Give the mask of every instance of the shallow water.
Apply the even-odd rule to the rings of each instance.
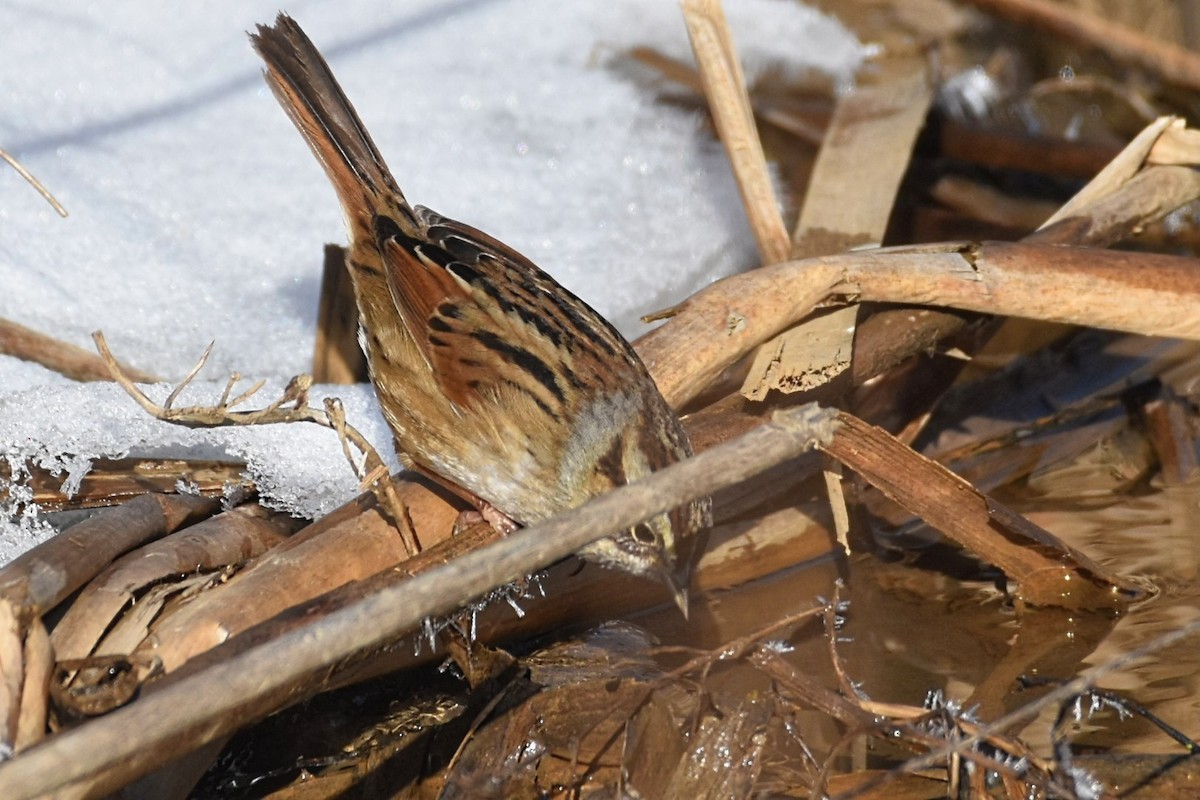
[[[1087,669],[1107,663],[1200,618],[1200,478],[1191,483],[1098,502],[1084,483],[1076,483],[1077,495],[1062,490],[1034,497],[1028,487],[1005,493],[1019,511],[1111,569],[1153,588],[1152,594],[1121,613],[1031,609],[1018,613],[992,573],[969,574],[953,551],[932,552],[921,557],[922,566],[885,562],[876,556],[830,557],[781,575],[699,600],[690,623],[683,627],[677,615],[665,612],[636,620],[666,640],[701,647],[715,647],[833,595],[839,578],[845,581],[839,595],[850,604],[836,649],[846,672],[873,700],[921,706],[930,690],[941,690],[947,699],[976,707],[981,719],[991,719],[1037,698],[1045,689],[1020,689],[1017,676],[1066,681]],[[1200,736],[1200,641],[1193,639],[1148,657],[1129,668],[1103,677],[1098,687],[1120,693],[1191,737]],[[1180,746],[1140,716],[1122,720],[1109,709],[1083,720],[1071,730],[1076,750],[1124,753],[1181,753]],[[801,669],[836,687],[828,642],[819,623],[806,623],[790,639],[797,649],[788,658]],[[1048,756],[1056,708],[1048,708],[1019,735],[1037,753]],[[741,693],[763,688],[766,683],[747,666],[733,667],[710,690]],[[827,721],[813,717],[802,738],[817,751],[837,740]]]

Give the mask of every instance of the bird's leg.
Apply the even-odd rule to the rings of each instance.
[[[485,522],[502,535],[508,535],[522,526],[488,502],[469,491],[438,475],[415,464],[408,466],[475,508],[460,511],[453,527],[455,533],[477,524]]]

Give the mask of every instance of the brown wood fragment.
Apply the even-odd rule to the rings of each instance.
[[[1169,388],[1163,387],[1158,396],[1141,405],[1140,414],[1150,443],[1158,459],[1164,484],[1171,486],[1181,485],[1187,482],[1198,468],[1195,434],[1191,421],[1192,415],[1181,398],[1177,397]]]
[[[14,749],[19,752],[38,743],[45,738],[47,726],[49,688],[54,665],[54,655],[45,626],[38,618],[29,625],[25,638],[22,667],[24,671],[22,693]]]
[[[1186,127],[1182,120],[1174,120],[1162,133],[1146,156],[1146,165],[1180,166],[1200,166],[1200,130]]]
[[[57,339],[6,319],[0,319],[0,353],[36,363],[76,381],[107,381],[111,379],[108,369],[100,358],[89,350]],[[122,365],[126,373],[139,383],[155,383],[161,380],[153,374]]]
[[[24,680],[23,648],[24,642],[23,628],[15,606],[8,603],[0,603],[0,748],[14,749],[18,729]]]
[[[792,238],[791,258],[798,259],[834,253],[861,245],[882,242],[900,183],[907,169],[918,133],[922,130],[934,90],[924,58],[894,56],[871,66],[876,77],[842,98],[835,107]]]
[[[916,307],[895,308],[883,306],[859,326],[856,338],[856,352],[851,376],[855,385],[860,386],[918,353],[933,353],[955,347],[971,352],[980,338],[974,334],[979,325],[963,330],[966,326],[981,319],[979,315],[966,312]],[[905,388],[902,376],[887,389],[871,389],[875,393],[888,395],[877,398],[875,419],[893,415],[898,425],[906,425],[917,413],[913,403],[927,409],[928,400],[919,399],[931,390],[941,395],[935,387],[947,385],[952,376],[948,375],[946,381],[935,380],[931,372],[938,371],[957,373],[958,369],[949,365],[938,366],[934,359],[923,359],[920,366],[922,387]],[[856,409],[863,410],[864,397],[855,397]]]
[[[821,448],[853,470],[893,500],[974,553],[1003,570],[1009,578],[1022,584],[1018,594],[1030,604],[1088,608],[1120,606],[1129,599],[1142,594],[1142,588],[1113,574],[1050,534],[986,495],[940,465],[921,456],[881,430],[843,412],[837,416],[841,424],[832,441]]]
[[[930,190],[931,196],[939,202],[955,210],[979,220],[993,224],[1024,231],[1033,231],[1047,220],[1058,208],[1056,204],[1012,196],[992,187],[955,175],[947,175],[940,178]]]
[[[369,381],[366,358],[358,342],[359,316],[350,276],[345,264],[346,249],[338,245],[327,244],[325,248],[313,358],[312,375],[314,382],[324,384],[352,384]]]

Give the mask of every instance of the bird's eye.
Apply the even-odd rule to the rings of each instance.
[[[631,534],[636,541],[642,544],[649,545],[655,545],[657,540],[653,531],[645,524],[641,524],[632,529]]]

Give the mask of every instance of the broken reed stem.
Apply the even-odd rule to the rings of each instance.
[[[1023,244],[1041,244],[1089,245],[1096,247],[1106,247],[1128,238],[1151,221],[1159,219],[1200,196],[1200,171],[1190,167],[1171,165],[1146,167],[1110,195],[1094,202],[1076,216],[1062,217],[1052,224],[1041,226],[1038,230],[1022,239]]]
[[[737,53],[719,0],[683,0],[682,9],[703,87],[720,139],[726,150],[763,263],[772,264],[788,259],[791,247],[790,238],[774,192]]]
[[[540,523],[311,622],[272,641],[236,655],[196,675],[151,692],[131,704],[60,735],[0,765],[0,784],[6,787],[6,800],[43,796],[85,779],[93,792],[116,790],[105,778],[118,766],[124,782],[285,706],[297,693],[297,684],[327,675],[330,669],[363,650],[394,639],[418,627],[424,619],[453,612],[470,599],[547,566],[600,539],[688,501],[752,477],[831,439],[835,413],[810,405],[777,413],[774,419],[743,436]]]
[[[909,303],[1075,324],[1141,334],[1200,340],[1200,273],[1193,258],[1069,247],[990,242],[986,243],[941,243],[842,254],[779,264],[727,278],[700,291],[677,307],[675,316],[638,340],[637,349],[671,407],[680,408],[711,384],[720,373],[760,343],[806,317],[818,303],[839,295],[857,301]],[[677,358],[683,350],[689,358]]]
[[[1042,224],[1041,228],[1049,227],[1059,221],[1076,215],[1103,198],[1110,195],[1119,187],[1134,177],[1143,166],[1149,154],[1168,128],[1185,126],[1183,120],[1170,116],[1163,116],[1148,125],[1077,193]]]
[[[173,407],[174,402],[202,369],[211,353],[213,345],[209,345],[194,367],[170,393],[161,406],[147,396],[123,370],[110,351],[102,332],[97,331],[92,334],[97,348],[113,379],[149,414],[157,419],[186,427],[201,428],[303,422],[313,423],[335,431],[343,445],[343,451],[358,479],[368,483],[394,523],[410,556],[421,551],[409,516],[391,486],[384,463],[370,442],[346,420],[341,401],[336,398],[326,398],[324,411],[308,406],[308,394],[312,381],[310,376],[302,375],[292,378],[282,395],[263,409],[248,411],[232,411],[233,407],[244,403],[264,385],[266,381],[259,381],[231,400],[229,396],[241,376],[236,373],[231,377],[218,403],[212,406]],[[363,455],[365,462],[361,469],[352,457],[346,442],[351,444]]]

